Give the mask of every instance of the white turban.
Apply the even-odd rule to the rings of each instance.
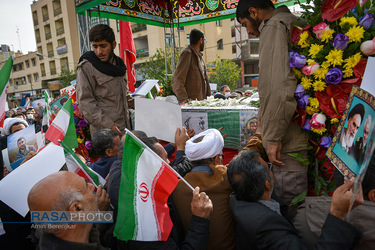
[[[23,119],[19,118],[7,118],[6,120],[5,118],[4,125],[4,131],[5,135],[10,135],[11,133],[11,127],[16,123],[21,123],[27,127],[29,126],[27,122]]]
[[[195,161],[212,158],[218,155],[222,150],[224,146],[224,141],[222,136],[220,132],[216,129],[209,129],[204,131],[188,140],[185,147],[185,153],[187,157],[190,161]],[[194,143],[194,141],[203,136],[205,137],[199,142]]]

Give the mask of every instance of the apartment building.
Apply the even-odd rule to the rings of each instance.
[[[73,70],[77,65],[80,56],[79,47],[79,42],[76,17],[75,12],[75,0],[35,0],[31,5],[32,16],[34,25],[35,36],[40,63],[40,77],[43,87],[47,88],[47,86],[54,96],[58,95],[60,86],[57,79],[62,69]]]
[[[42,98],[42,85],[40,68],[39,66],[40,62],[36,52],[29,52],[28,54],[15,57],[13,61],[13,68],[10,75],[7,98],[9,107],[15,107],[20,105],[22,97],[26,95],[30,96],[32,100]],[[0,65],[1,68],[6,62],[2,62]]]

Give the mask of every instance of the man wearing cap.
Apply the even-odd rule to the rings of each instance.
[[[210,221],[208,245],[208,249],[234,249],[234,222],[232,214],[229,207],[229,196],[232,192],[232,189],[227,178],[227,170],[226,166],[218,165],[220,161],[219,158],[224,146],[224,141],[222,136],[218,130],[214,129],[209,129],[197,135],[196,135],[186,142],[185,149],[186,156],[192,163],[193,167],[192,171],[185,175],[185,180],[194,187],[199,186],[201,191],[206,193],[212,201],[214,208]],[[173,199],[177,209],[183,227],[186,234],[190,220],[192,216],[190,206],[192,195],[190,188],[180,180],[173,193]]]

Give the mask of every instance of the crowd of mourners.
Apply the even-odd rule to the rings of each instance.
[[[28,204],[31,211],[113,211],[114,223],[102,224],[73,223],[74,227],[37,229],[29,223],[2,224],[5,232],[0,237],[1,245],[8,249],[185,249],[372,249],[375,243],[374,230],[375,184],[375,160],[373,156],[360,191],[353,202],[353,182],[340,183],[331,197],[309,197],[291,214],[286,203],[275,195],[274,189],[273,166],[269,163],[262,144],[261,125],[259,122],[256,133],[249,139],[245,148],[226,165],[222,165],[222,153],[225,139],[219,130],[210,129],[198,134],[191,130],[177,129],[174,143],[167,144],[163,147],[155,137],[148,137],[143,131],[132,131],[136,136],[163,159],[189,183],[196,188],[193,192],[184,182],[180,181],[168,200],[169,212],[174,226],[167,241],[152,242],[138,241],[121,241],[112,235],[116,222],[123,156],[123,151],[126,134],[121,137],[111,129],[100,129],[93,134],[92,143],[100,157],[98,161],[92,163],[88,166],[106,179],[108,183],[103,187],[99,186],[94,194],[95,187],[76,174],[63,169],[39,181],[31,190],[28,196]],[[1,202],[0,218],[5,221],[29,222],[30,217],[29,213],[24,219],[8,206]],[[27,121],[22,118],[6,118],[4,127],[6,136],[27,127]]]

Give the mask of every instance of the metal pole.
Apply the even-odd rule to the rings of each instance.
[[[177,0],[177,14],[178,28],[177,27],[178,35],[178,47],[179,45],[178,50],[179,56],[181,52],[180,34],[180,29],[179,14],[179,6],[180,8],[179,3]]]
[[[89,29],[90,31],[89,25],[89,21],[88,12],[86,9],[85,13],[86,11],[85,15],[86,13],[86,44],[87,48],[90,48],[89,39],[88,40],[89,36]]]
[[[174,27],[173,18],[171,18],[171,24],[170,29],[172,41],[171,46],[171,69],[172,73],[174,72],[175,68],[175,42]]]
[[[166,84],[170,83],[168,81],[168,70],[167,66],[168,68],[167,55],[167,47],[165,39],[166,37],[166,22],[164,17],[164,33],[165,49],[165,70],[166,80]]]
[[[100,6],[99,4],[97,8],[98,12],[98,23],[101,24],[100,10]]]

